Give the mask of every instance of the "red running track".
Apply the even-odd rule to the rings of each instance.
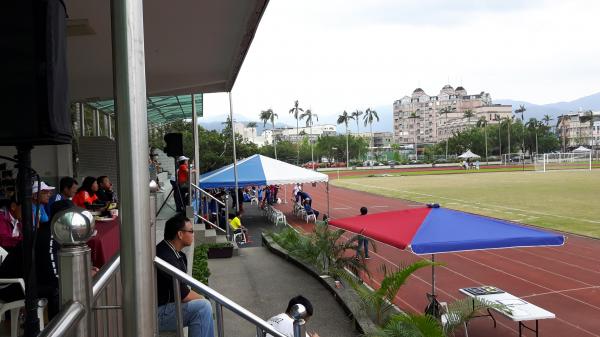
[[[480,285],[494,285],[556,314],[556,319],[539,321],[540,337],[600,337],[600,240],[568,234],[566,245],[561,247],[521,248],[441,254],[436,255],[436,261],[445,264],[436,268],[436,290],[440,301],[450,302],[464,297],[457,289]],[[332,218],[338,218],[358,215],[360,206],[367,206],[371,213],[422,206],[417,203],[404,200],[389,198],[342,188],[330,187],[330,208]],[[413,275],[397,296],[395,304],[405,311],[422,312],[427,304],[425,293],[431,291],[431,269],[422,269]],[[385,264],[389,267],[405,265],[422,257],[378,242],[376,252],[370,251],[371,258],[367,263],[373,279],[362,278],[373,287],[378,287],[382,277],[378,271],[381,264]],[[501,337],[508,336],[518,336],[518,324],[495,313],[499,325],[495,329],[490,318],[476,318],[469,322],[469,336]],[[323,213],[327,210],[326,192],[323,183],[314,188],[305,183],[304,188],[313,198],[313,207]],[[312,230],[312,226],[297,218],[291,212],[291,188],[287,190],[288,203],[278,207],[286,213],[288,222],[307,231]],[[522,336],[535,336],[531,331],[525,331]],[[530,326],[534,326],[535,322],[525,322]],[[461,330],[456,336],[462,336]]]

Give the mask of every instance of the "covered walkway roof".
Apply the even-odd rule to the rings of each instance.
[[[192,118],[192,99],[191,95],[180,95],[176,96],[156,96],[147,98],[147,108],[148,122],[151,124],[162,124],[171,122],[177,120]],[[102,101],[88,102],[86,104],[98,110],[113,114],[114,112],[114,100],[104,100]],[[195,94],[196,108],[197,117],[202,117],[203,107],[203,94]]]

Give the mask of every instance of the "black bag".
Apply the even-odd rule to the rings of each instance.
[[[442,309],[441,305],[437,299],[436,296],[428,293],[426,295],[429,302],[425,309],[425,314],[429,315],[438,319],[440,319],[442,313]]]

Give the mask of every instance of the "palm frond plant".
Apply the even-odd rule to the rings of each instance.
[[[429,315],[419,314],[403,313],[392,315],[384,326],[371,333],[366,335],[370,337],[440,337],[453,336],[456,330],[464,326],[482,310],[488,310],[493,309],[511,312],[506,306],[498,303],[469,298],[465,298],[449,304],[447,313],[445,315],[446,320],[442,323],[434,317]]]
[[[380,287],[373,292],[359,283],[349,280],[351,285],[357,293],[360,300],[359,304],[364,312],[367,312],[375,324],[379,326],[384,326],[392,313],[394,312],[393,307],[393,301],[401,287],[405,284],[410,276],[416,271],[422,268],[440,264],[425,260],[420,260],[411,264],[401,266],[392,271],[388,270],[387,265],[381,265],[380,270],[384,276]]]
[[[389,320],[386,325],[371,333],[367,334],[368,337],[447,337],[440,322],[433,317],[428,315],[402,313],[402,314],[393,315]]]
[[[509,308],[499,303],[467,297],[450,303],[448,305],[448,309],[446,315],[446,321],[443,327],[445,334],[448,335],[454,334],[455,330],[465,325],[471,319],[478,315],[481,311],[486,310],[494,309],[504,311],[510,312]]]

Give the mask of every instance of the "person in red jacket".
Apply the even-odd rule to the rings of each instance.
[[[84,180],[81,186],[73,198],[73,202],[76,206],[89,209],[93,208],[92,205],[94,205],[98,199],[98,197],[96,194],[99,188],[96,178],[88,176]]]

